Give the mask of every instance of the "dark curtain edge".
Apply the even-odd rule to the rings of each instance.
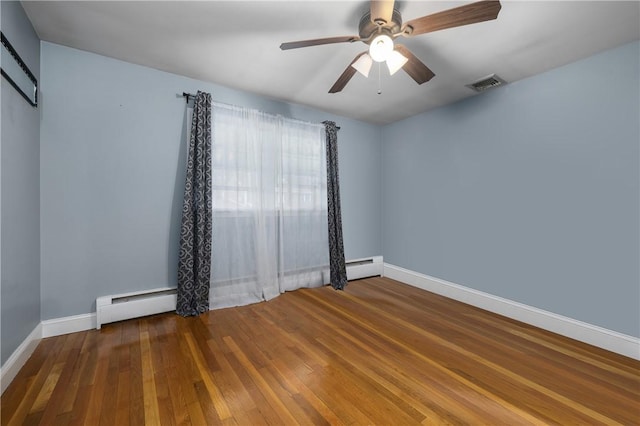
[[[330,283],[333,288],[337,290],[344,290],[347,284],[347,279],[343,239],[340,195],[338,158],[337,135],[338,128],[335,122],[331,121],[324,121],[326,136],[327,185],[329,250],[330,272]]]

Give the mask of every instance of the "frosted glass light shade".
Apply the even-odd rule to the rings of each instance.
[[[386,62],[388,68],[391,76],[399,70],[407,63],[408,59],[398,52],[394,50],[388,56]]]
[[[377,36],[376,36],[370,44],[369,53],[372,59],[377,62],[382,62],[386,60],[389,54],[393,52],[394,47],[392,39],[386,34],[382,34]]]
[[[371,68],[373,63],[373,61],[369,54],[365,53],[356,61],[351,65],[354,68],[365,77],[368,77]]]

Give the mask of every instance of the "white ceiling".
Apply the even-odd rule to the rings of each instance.
[[[381,77],[382,94],[378,95],[378,72],[373,68],[368,79],[357,73],[341,93],[327,94],[328,90],[356,55],[368,48],[362,42],[326,45],[286,51],[278,49],[282,42],[334,36],[357,35],[359,19],[369,6],[368,1],[308,1],[149,1],[135,2],[61,1],[23,1],[24,8],[41,39],[165,71],[248,91],[281,100],[305,105],[344,116],[375,123],[388,123],[476,94],[464,86],[494,72],[510,83],[640,38],[640,3],[636,1],[502,1],[502,9],[497,20],[425,34],[402,42],[437,75],[430,81],[419,86],[402,70],[391,77],[383,66]],[[470,2],[403,1],[396,4],[405,21]]]

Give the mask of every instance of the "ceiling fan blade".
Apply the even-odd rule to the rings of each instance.
[[[368,53],[368,50],[357,55],[334,84],[329,91],[329,93],[336,93],[341,91],[346,85],[357,71],[352,65],[359,59],[364,55]]]
[[[405,23],[403,27],[403,35],[408,36],[412,36],[465,25],[496,19],[501,8],[500,1],[494,0],[485,0],[476,2],[411,20]]]
[[[318,39],[314,39],[301,41],[287,42],[280,45],[280,50],[286,50],[305,47],[337,43],[352,42],[358,41],[361,39],[357,36],[342,36],[340,37],[334,37]]]
[[[436,75],[433,72],[411,52],[404,46],[399,44],[396,44],[394,49],[407,58],[408,62],[404,64],[403,68],[406,73],[419,84],[422,84],[428,81]]]
[[[370,17],[371,21],[375,23],[380,24],[390,23],[392,18],[394,7],[395,0],[370,0]]]

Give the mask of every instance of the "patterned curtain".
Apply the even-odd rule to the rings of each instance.
[[[337,290],[343,290],[347,283],[347,279],[344,250],[342,228],[338,165],[337,134],[338,129],[335,122],[329,121],[325,121],[326,140],[327,174],[328,221],[329,247],[330,275],[330,282],[333,288]]]
[[[191,316],[200,314],[209,310],[209,295],[211,266],[212,211],[211,198],[212,194],[211,167],[211,115],[212,101],[211,94],[198,91],[194,103],[189,144],[181,228],[178,272],[177,313],[183,316]]]

